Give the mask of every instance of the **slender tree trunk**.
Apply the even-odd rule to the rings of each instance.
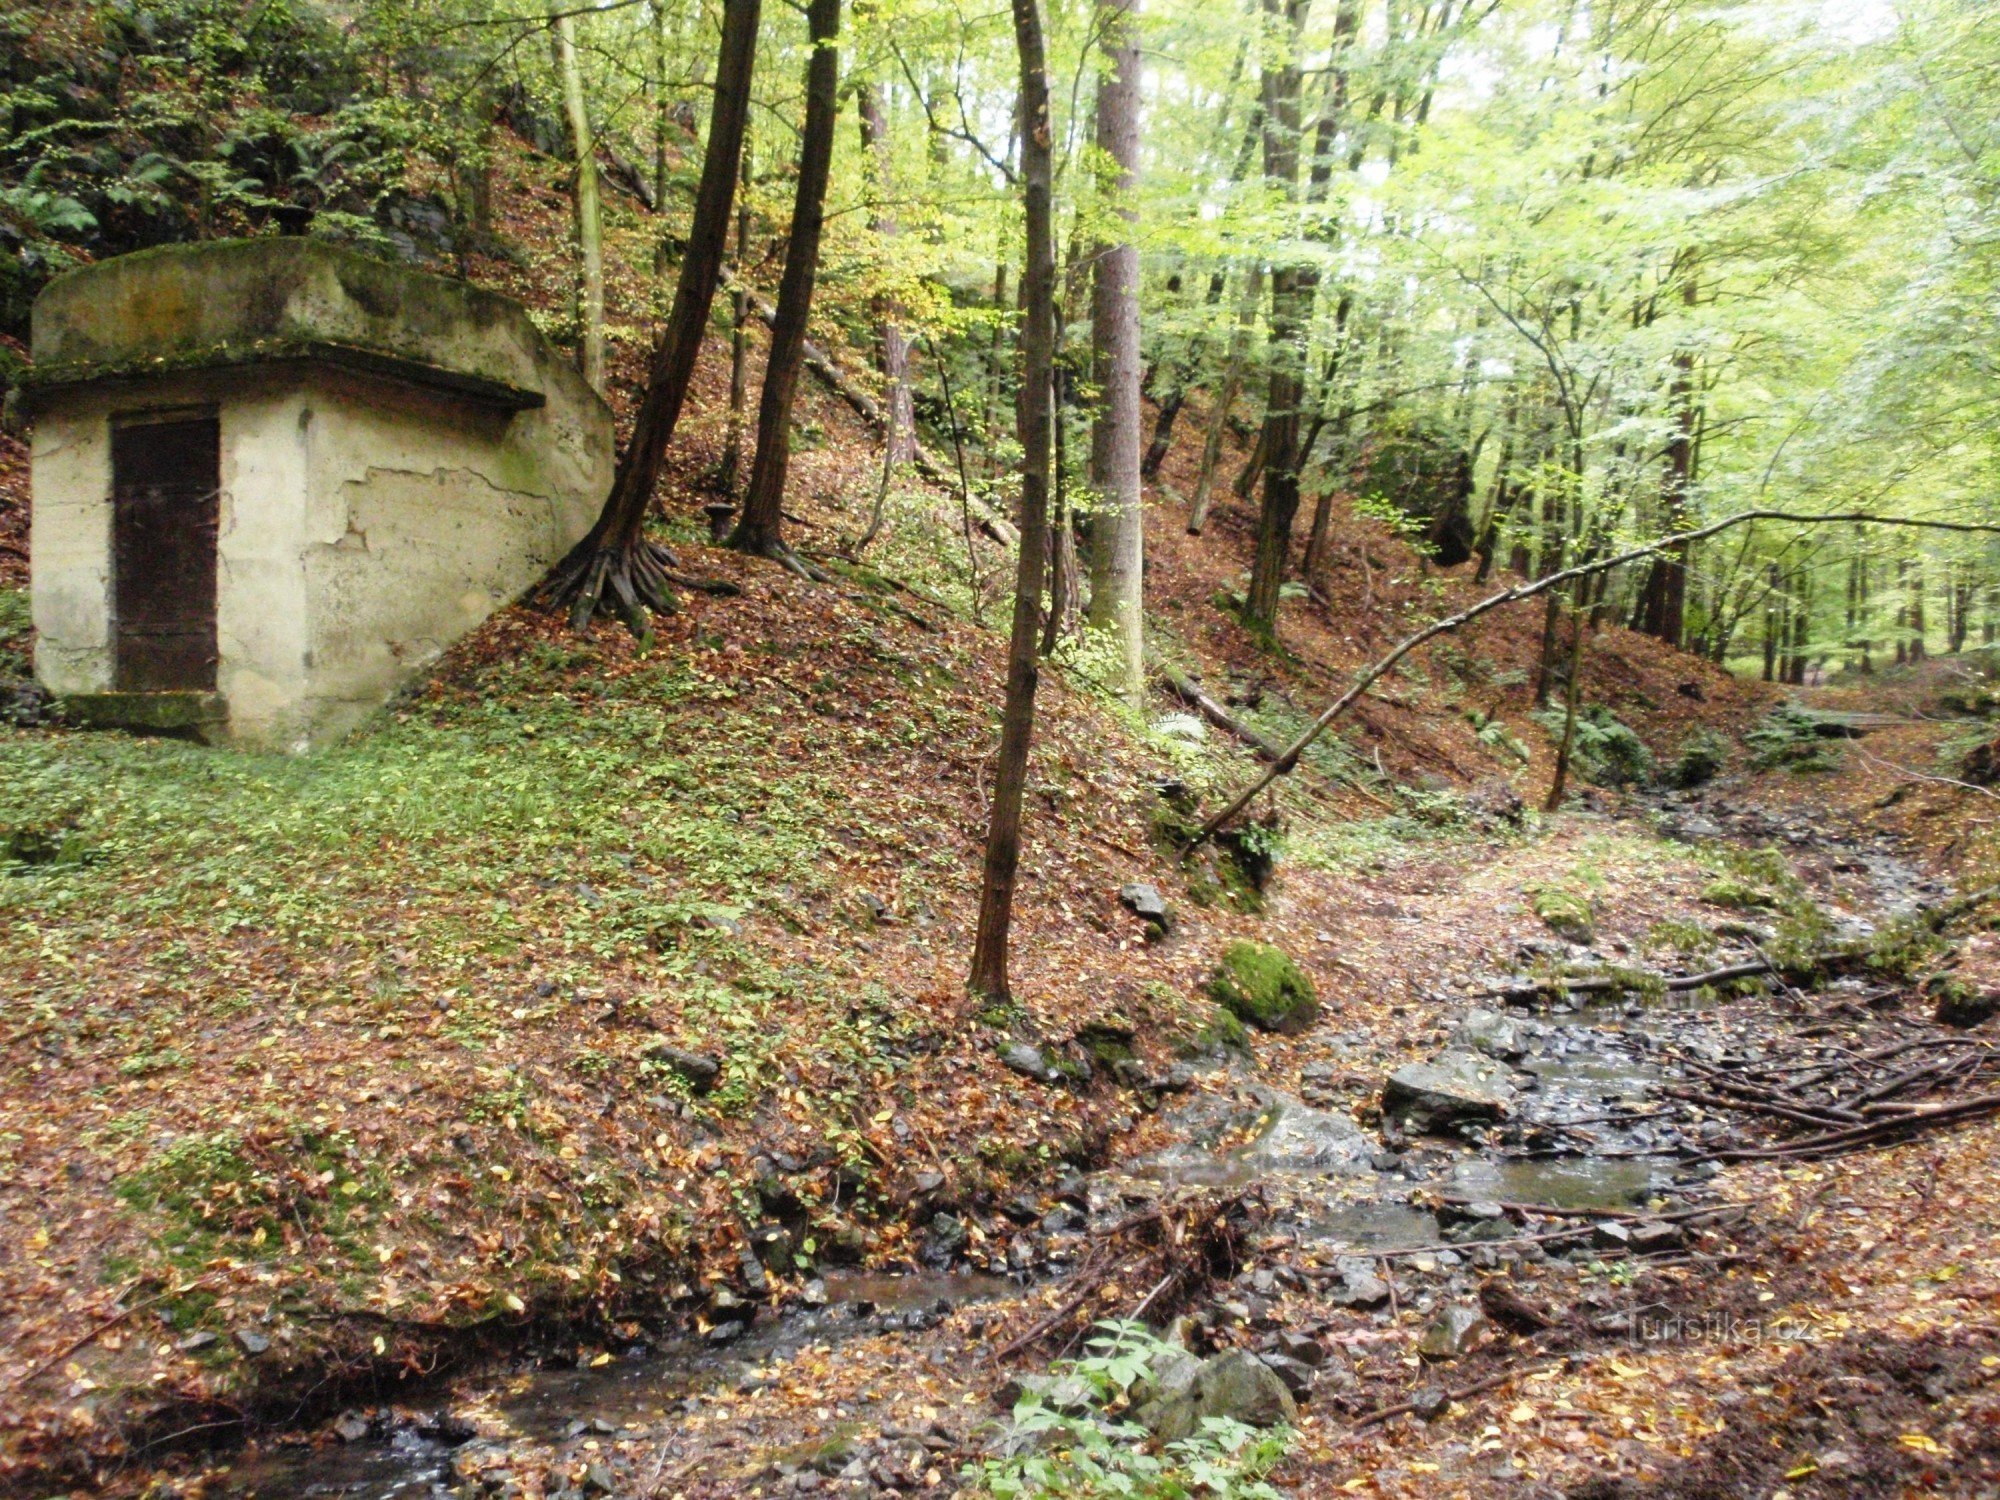
[[[672,119],[672,108],[667,89],[668,59],[668,10],[666,0],[651,0],[652,42],[653,139],[652,182],[654,198],[652,207],[657,212],[664,212],[669,182],[668,151]]]
[[[807,66],[805,119],[792,219],[758,414],[757,446],[740,520],[730,539],[731,547],[779,560],[800,573],[811,573],[782,540],[782,506],[789,455],[790,426],[816,275],[838,108],[838,39],[841,0],[811,0],[807,20],[812,53]]]
[[[1587,622],[1574,586],[1571,601],[1572,626],[1564,709],[1564,726],[1550,791],[1545,803],[1545,811],[1553,812],[1559,809],[1564,796],[1573,753],[1581,690],[1583,647]],[[1552,599],[1558,591],[1551,591]]]
[[[746,146],[743,155],[743,191],[737,211],[735,256],[736,278],[731,299],[731,355],[729,399],[719,477],[721,489],[733,508],[742,499],[742,448],[747,398],[748,331],[751,314],[750,289],[746,277],[753,214],[748,194],[752,170],[750,149]],[[728,523],[727,512],[717,511],[717,532]]]
[[[568,603],[572,626],[579,628],[602,606],[619,616],[637,633],[646,633],[645,608],[671,610],[676,606],[671,586],[677,561],[666,549],[643,542],[644,520],[690,384],[723,263],[749,105],[761,0],[724,0],[709,136],[690,234],[668,320],[651,356],[647,387],[609,496],[596,523],[553,573],[543,593],[553,603]]]
[[[575,159],[573,195],[578,264],[577,306],[580,328],[580,368],[586,382],[601,395],[605,389],[605,346],[602,224],[593,132],[590,125],[574,31],[574,16],[558,9],[554,26],[565,111]]]
[[[1092,426],[1091,479],[1096,508],[1091,527],[1091,592],[1088,622],[1111,632],[1119,648],[1119,691],[1130,705],[1144,705],[1145,691],[1143,591],[1144,537],[1140,471],[1141,371],[1138,249],[1130,237],[1116,243],[1100,243],[1095,250],[1092,289],[1093,376],[1100,395]],[[1137,211],[1132,200],[1140,151],[1140,58],[1137,21],[1140,0],[1098,0],[1098,27],[1106,66],[1097,83],[1095,145],[1113,168],[1104,186],[1119,224],[1136,227]]]
[[[902,309],[892,296],[878,297],[875,308],[878,323],[881,367],[885,382],[885,462],[893,468],[909,463],[914,456],[915,434],[912,391],[909,376],[909,340],[901,324]],[[886,242],[893,243],[900,234],[899,222],[886,204],[892,196],[892,153],[878,92],[871,83],[856,90],[862,142],[872,161],[878,205],[871,215],[871,230]]]
[[[1279,600],[1300,493],[1298,458],[1301,408],[1304,392],[1304,342],[1313,292],[1313,273],[1298,264],[1274,267],[1272,283],[1270,374],[1265,419],[1264,486],[1252,572],[1244,609],[1245,620],[1254,630],[1275,635]],[[1264,70],[1264,168],[1267,183],[1285,201],[1297,198],[1302,72],[1298,53],[1309,0],[1265,0],[1266,16],[1284,22],[1279,55],[1267,61]]]
[[[1205,435],[1204,448],[1187,524],[1189,534],[1200,535],[1205,525],[1230,413],[1240,392],[1259,305],[1262,299],[1264,272],[1260,261],[1247,269],[1219,389]]]
[[[1021,820],[1038,679],[1037,626],[1043,583],[1050,446],[1054,313],[1051,130],[1045,53],[1038,0],[1011,0],[1022,80],[1018,115],[1022,123],[1020,178],[1025,200],[1026,244],[1023,272],[1023,380],[1017,403],[1017,427],[1021,451],[1020,541],[1000,747],[984,860],[980,915],[967,986],[973,993],[994,999],[1011,998],[1008,963],[1012,910],[1021,845]]]

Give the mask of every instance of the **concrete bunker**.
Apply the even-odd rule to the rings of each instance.
[[[405,684],[451,643],[531,585],[587,531],[611,482],[614,440],[609,409],[509,298],[305,239],[266,239],[170,247],[107,260],[53,281],[33,307],[32,590],[37,675],[80,722],[186,733],[262,748],[304,750],[337,737]]]

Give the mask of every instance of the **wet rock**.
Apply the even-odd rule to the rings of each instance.
[[[1681,1226],[1672,1222],[1647,1221],[1631,1226],[1629,1233],[1629,1244],[1634,1253],[1645,1255],[1659,1254],[1679,1249],[1685,1242],[1685,1233]]]
[[[1269,1171],[1361,1173],[1370,1169],[1371,1141],[1350,1117],[1312,1108],[1286,1094],[1268,1095],[1269,1124],[1236,1158],[1246,1166]]]
[[[1297,1403],[1279,1374],[1258,1357],[1243,1351],[1230,1351],[1200,1362],[1191,1372],[1177,1362],[1170,1377],[1160,1380],[1157,1394],[1134,1411],[1135,1418],[1164,1442],[1177,1441],[1198,1432],[1205,1417],[1228,1418],[1261,1428],[1297,1421]]]
[[[1516,1060],[1526,1052],[1530,1030],[1523,1023],[1498,1012],[1482,1009],[1465,1012],[1447,1045],[1450,1050],[1479,1053],[1509,1062]]]
[[[1383,1091],[1382,1106],[1385,1115],[1400,1119],[1416,1129],[1431,1130],[1461,1123],[1485,1123],[1506,1118],[1514,1102],[1515,1092],[1500,1064],[1470,1052],[1448,1050],[1429,1062],[1408,1064],[1391,1074]]]
[[[1375,1261],[1360,1257],[1342,1257],[1335,1263],[1339,1278],[1330,1288],[1327,1299],[1336,1305],[1361,1309],[1372,1309],[1386,1304],[1390,1297],[1390,1287],[1387,1281],[1377,1273]]]
[[[370,1436],[372,1424],[369,1418],[361,1412],[351,1410],[345,1412],[332,1423],[332,1431],[345,1443],[361,1442]]]
[[[1310,1396],[1317,1374],[1313,1366],[1280,1353],[1266,1351],[1257,1357],[1276,1374],[1296,1400],[1303,1401]]]
[[[1224,952],[1209,983],[1209,993],[1216,1002],[1248,1024],[1284,1035],[1296,1035],[1308,1028],[1319,1016],[1319,1002],[1309,977],[1281,950],[1269,944],[1240,941],[1231,944]]]
[[[1507,1218],[1506,1210],[1500,1203],[1489,1200],[1475,1200],[1467,1202],[1447,1202],[1440,1205],[1436,1211],[1441,1224],[1449,1227],[1461,1224],[1502,1221]]]
[[[1284,1330],[1276,1334],[1273,1343],[1274,1350],[1290,1359],[1314,1368],[1319,1368],[1326,1362],[1327,1350],[1316,1338],[1290,1330]]]
[[[1039,1047],[1027,1043],[1017,1042],[1005,1046],[1000,1053],[1000,1061],[1009,1069],[1040,1082],[1052,1084],[1062,1081],[1062,1074]]]
[[[1170,931],[1173,924],[1171,910],[1155,885],[1143,882],[1133,882],[1122,887],[1119,892],[1120,903],[1130,912],[1145,922],[1151,934],[1162,935]]]
[[[1418,1345],[1418,1356],[1429,1361],[1445,1361],[1460,1358],[1478,1348],[1493,1332],[1493,1326],[1479,1306],[1466,1303],[1453,1303],[1427,1328]]]
[[[933,1216],[926,1227],[924,1240],[919,1257],[928,1265],[939,1268],[947,1267],[962,1253],[969,1238],[969,1231],[959,1218],[949,1213],[938,1213]]]
[[[720,1060],[710,1055],[690,1051],[663,1040],[655,1040],[645,1045],[639,1054],[643,1060],[666,1068],[681,1077],[696,1094],[707,1094],[720,1078],[722,1067]]]

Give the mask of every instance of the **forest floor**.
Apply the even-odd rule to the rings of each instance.
[[[1679,804],[1583,784],[1567,811],[1538,817],[1554,755],[1531,695],[1541,611],[1524,605],[1415,656],[1261,808],[1281,857],[1261,895],[1225,860],[1177,861],[1166,833],[1256,772],[1250,751],[1160,702],[1135,715],[1103,692],[1087,648],[1045,673],[1015,945],[1015,1007],[975,1007],[962,990],[1000,693],[1001,556],[956,537],[949,497],[900,492],[869,563],[822,587],[703,546],[692,521],[720,440],[725,369],[711,350],[663,501],[675,545],[744,594],[690,599],[650,646],[509,609],[347,743],[304,761],[38,727],[0,727],[0,1025],[0,1489],[290,1493],[350,1481],[376,1494],[450,1470],[469,1489],[709,1495],[949,1486],[982,1446],[999,1384],[1059,1350],[992,1356],[1056,1307],[1107,1218],[1244,1190],[1242,1287],[1189,1291],[1216,1347],[1298,1331],[1352,1367],[1314,1396],[1277,1482],[1307,1494],[1600,1494],[1977,1493],[1993,1483],[1995,1125],[1822,1163],[1733,1165],[1712,1180],[1620,1179],[1632,1213],[1705,1194],[1752,1208],[1743,1222],[1691,1239],[1684,1264],[1432,1254],[1397,1269],[1387,1308],[1336,1307],[1313,1275],[1304,1208],[1385,1207],[1426,1220],[1465,1162],[1497,1162],[1497,1147],[1382,1136],[1375,1106],[1387,1070],[1435,1052],[1487,975],[1574,961],[1668,968],[1744,952],[1745,914],[1706,898],[1749,881],[1794,915],[1881,921],[1929,880],[1971,888],[1995,866],[1987,794],[1931,780],[1966,726],[1932,719],[1955,662],[1825,697],[1895,716],[1812,771],[1755,771],[1751,741],[1777,695],[1614,627],[1589,642],[1585,694],[1670,766],[1704,730],[1719,737],[1722,777]],[[1202,413],[1192,411],[1152,501],[1148,587],[1155,647],[1266,736],[1293,730],[1390,639],[1476,593],[1342,506],[1323,600],[1288,601],[1278,651],[1253,641],[1216,602],[1246,571],[1250,508],[1225,501],[1199,541],[1179,525]],[[1278,1099],[1361,1121],[1390,1166],[1332,1189],[1311,1173],[1138,1171],[1192,1145],[1223,1161]],[[824,557],[861,529],[875,487],[874,446],[837,401],[808,391],[793,472],[801,543]],[[1307,1033],[1220,1047],[1207,982],[1226,946],[1246,937],[1283,947],[1315,982],[1323,1016]],[[1493,1341],[1437,1372],[1413,1352],[1431,1317],[1503,1263],[1552,1314],[1553,1334]],[[1774,992],[1715,1008],[1726,1051],[1827,1024],[1841,1041],[1920,1022],[1925,1011]],[[0,679],[26,675],[24,449],[0,437]],[[615,284],[617,392],[633,388],[652,287]],[[1715,1333],[1654,1344],[1591,1326],[1653,1303]],[[1514,1383],[1357,1429],[1370,1409],[1507,1374]],[[1129,882],[1156,884],[1176,918],[1161,941],[1119,901]],[[1597,931],[1570,953],[1538,914],[1582,907]],[[527,179],[505,201],[555,219],[561,195]],[[529,270],[495,262],[486,279],[549,300]],[[1967,982],[1995,980],[1983,936],[1961,950]],[[1127,1311],[1146,1289],[1116,1286],[1096,1306]],[[1137,1066],[1104,1066],[1128,1032]],[[1040,1078],[1003,1058],[1037,1048]]]

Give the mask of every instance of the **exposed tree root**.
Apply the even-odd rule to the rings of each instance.
[[[567,609],[570,628],[579,631],[598,613],[620,620],[639,638],[650,634],[648,613],[677,614],[680,603],[674,586],[719,596],[735,596],[742,590],[726,580],[700,578],[683,573],[678,557],[668,547],[643,538],[629,547],[601,546],[593,536],[586,537],[550,574],[536,592],[537,603],[550,610]]]
[[[781,541],[760,544],[740,542],[733,538],[729,545],[750,555],[761,557],[778,564],[805,581],[824,584],[832,582],[832,576]]]

